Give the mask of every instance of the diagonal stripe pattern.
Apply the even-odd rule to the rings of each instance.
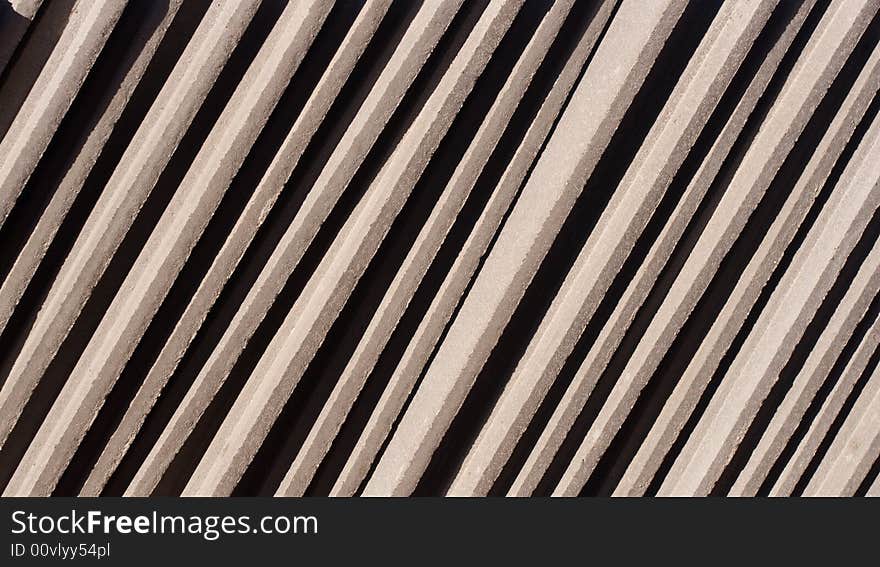
[[[0,15],[0,487],[3,495],[406,496],[879,495],[880,468],[880,0],[30,0],[3,0]]]

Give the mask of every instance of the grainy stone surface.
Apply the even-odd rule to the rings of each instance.
[[[880,0],[689,2],[685,0],[426,0],[422,3],[373,0],[159,2],[0,0],[0,489],[6,495],[842,495],[880,495],[880,96]]]

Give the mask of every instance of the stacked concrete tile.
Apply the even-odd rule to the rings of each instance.
[[[877,495],[880,481],[880,0],[689,2],[685,0],[445,0],[134,2],[13,1],[4,7],[0,58],[0,486],[6,495]]]

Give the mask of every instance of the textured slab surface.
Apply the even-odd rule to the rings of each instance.
[[[725,1],[651,0],[216,0],[200,2],[3,0],[0,51],[0,488],[5,495],[880,495],[880,15],[880,0]]]

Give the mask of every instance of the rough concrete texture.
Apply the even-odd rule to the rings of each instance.
[[[258,0],[168,1],[0,0],[0,489],[6,495],[849,495],[880,494],[880,0],[689,2],[685,0],[424,0]]]
[[[445,3],[426,3],[421,8],[351,124],[348,128],[300,207],[297,215],[289,225],[227,328],[158,441],[143,463],[127,492],[131,494],[148,494],[159,480],[191,431],[192,425],[208,406],[301,258],[368,153],[411,83],[454,16],[456,7]]]
[[[258,2],[228,2],[213,5],[170,76],[118,164],[82,229],[69,257],[64,262],[39,310],[37,317],[0,391],[0,440],[5,440],[31,394],[63,342],[133,221],[196,112],[237,40],[236,30],[242,33]]]
[[[743,376],[735,385],[729,381],[723,382],[687,443],[665,482],[660,493],[708,493],[732,453],[736,443],[744,437],[746,427],[781,371],[796,344],[791,337],[801,335],[808,325],[880,202],[880,163],[872,157],[878,149],[876,134],[880,132],[880,120],[871,127],[840,183],[841,187],[833,196],[814,225],[728,371],[730,376]]]
[[[856,123],[876,94],[878,87],[875,64],[867,64],[820,141],[819,145],[751,259],[706,336],[676,385],[617,489],[632,494],[643,494],[651,478],[697,403],[748,314],[804,219],[853,131]],[[880,53],[874,51],[870,63],[876,61]]]
[[[513,449],[517,431],[530,420],[601,300],[657,206],[675,171],[679,167],[758,32],[771,14],[772,2],[743,2],[722,7],[625,175],[597,225],[593,230],[537,332],[494,409],[450,490],[460,494],[487,493]]]

